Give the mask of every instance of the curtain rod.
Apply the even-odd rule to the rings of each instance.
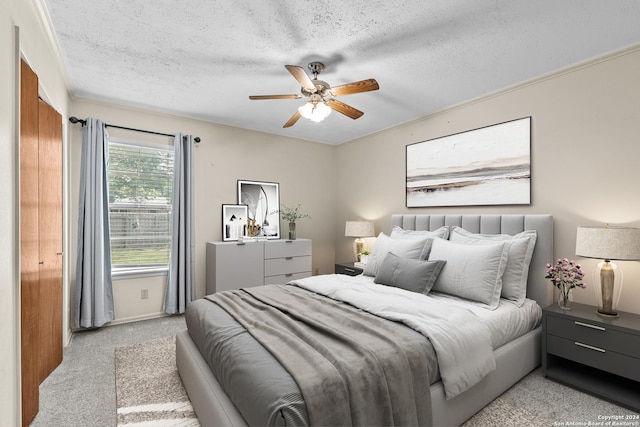
[[[106,127],[111,127],[119,129],[127,130],[151,134],[166,136],[170,137],[174,137],[175,135],[145,130],[132,128],[109,124],[105,124]],[[86,124],[86,120],[79,119],[75,116],[69,118],[70,122],[74,124],[79,123],[83,126]],[[201,141],[200,137],[195,137],[194,140],[197,144]]]

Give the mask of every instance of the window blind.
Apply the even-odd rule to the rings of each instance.
[[[108,168],[109,188],[109,209],[111,236],[112,268],[114,272],[136,272],[168,266],[171,243],[171,227],[173,180],[173,147],[109,141],[109,164]]]

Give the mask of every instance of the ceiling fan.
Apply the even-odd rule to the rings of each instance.
[[[326,68],[322,62],[310,62],[308,67],[314,77],[313,81],[301,66],[291,65],[284,66],[301,85],[301,94],[277,95],[262,95],[248,96],[252,100],[285,99],[297,99],[305,97],[310,99],[307,103],[299,108],[283,127],[286,128],[294,125],[301,116],[317,122],[327,117],[332,109],[353,119],[361,117],[364,113],[359,110],[333,98],[357,93],[378,90],[379,86],[375,79],[368,79],[333,87],[324,81],[318,80],[317,76]]]

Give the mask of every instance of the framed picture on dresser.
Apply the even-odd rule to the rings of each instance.
[[[279,184],[274,182],[264,182],[258,181],[238,180],[238,204],[247,205],[248,210],[247,217],[247,237],[261,237],[269,239],[280,239],[280,224],[278,212],[280,208],[279,197]]]
[[[248,205],[222,204],[222,231],[223,241],[236,241],[240,238],[246,236],[248,212]]]

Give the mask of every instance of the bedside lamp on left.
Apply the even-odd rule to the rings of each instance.
[[[363,247],[362,237],[374,237],[374,224],[370,221],[358,220],[356,221],[346,221],[345,230],[345,237],[356,237],[356,252],[357,260],[360,261],[360,253]]]

